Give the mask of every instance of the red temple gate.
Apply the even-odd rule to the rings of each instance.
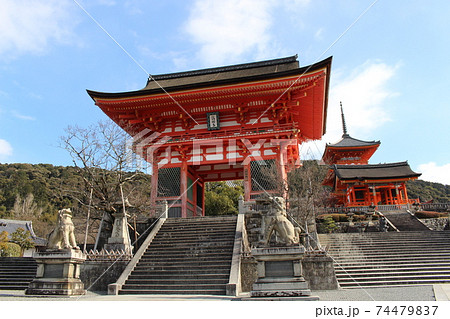
[[[305,67],[300,67],[297,58],[293,57],[200,70],[151,76],[145,88],[137,91],[117,93],[87,92],[101,110],[134,138],[136,152],[152,165],[152,204],[166,199],[170,207],[169,217],[187,217],[204,215],[204,183],[209,181],[244,180],[245,199],[249,200],[274,188],[273,181],[259,174],[262,164],[274,168],[284,182],[288,170],[299,165],[299,144],[307,140],[320,139],[325,132],[328,90],[331,64],[331,58]]]

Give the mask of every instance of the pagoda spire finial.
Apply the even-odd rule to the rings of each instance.
[[[340,102],[341,114],[343,130],[343,136],[348,136],[347,129],[346,125],[345,120],[343,109],[342,102]]]

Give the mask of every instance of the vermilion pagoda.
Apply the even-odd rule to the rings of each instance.
[[[331,186],[338,206],[352,207],[376,205],[402,205],[414,203],[415,201],[408,198],[405,182],[409,180],[417,179],[421,174],[413,172],[407,162],[380,164],[367,164],[370,158],[380,145],[380,141],[364,141],[352,138],[347,132],[344,115],[341,107],[343,131],[342,139],[334,144],[327,144],[322,159],[326,164],[330,165],[330,169],[323,183],[325,185]]]
[[[320,139],[325,132],[326,127],[327,103],[331,63],[331,57],[312,65],[300,67],[296,56],[284,58],[230,66],[151,76],[143,90],[119,93],[87,92],[103,112],[135,138],[137,152],[152,165],[152,204],[165,199],[170,205],[169,217],[187,217],[204,215],[204,182],[243,179],[246,200],[257,197],[262,193],[270,190],[270,184],[258,175],[261,164],[274,165],[282,179],[286,180],[286,171],[299,164],[299,144],[307,140]]]

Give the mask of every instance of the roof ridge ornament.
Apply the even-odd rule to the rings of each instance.
[[[341,137],[349,137],[349,133],[348,135],[347,130],[345,119],[343,110],[342,101],[340,101],[341,114],[343,130],[343,136]]]

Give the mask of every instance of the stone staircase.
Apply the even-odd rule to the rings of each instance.
[[[171,218],[166,220],[126,281],[118,294],[187,294],[226,295],[226,286],[229,281],[237,218],[235,215],[225,217]]]
[[[418,218],[405,211],[398,210],[394,211],[388,211],[382,213],[399,231],[429,231],[428,227],[419,221]]]
[[[319,238],[323,247],[327,247],[328,253],[334,260],[334,265],[337,279],[341,288],[381,287],[394,286],[419,285],[443,283],[450,283],[450,231],[430,231],[418,232],[411,232],[364,233],[360,234],[320,234]]]
[[[37,264],[33,258],[19,257],[0,257],[0,290],[23,290],[27,288],[29,283],[35,278],[36,274]]]

